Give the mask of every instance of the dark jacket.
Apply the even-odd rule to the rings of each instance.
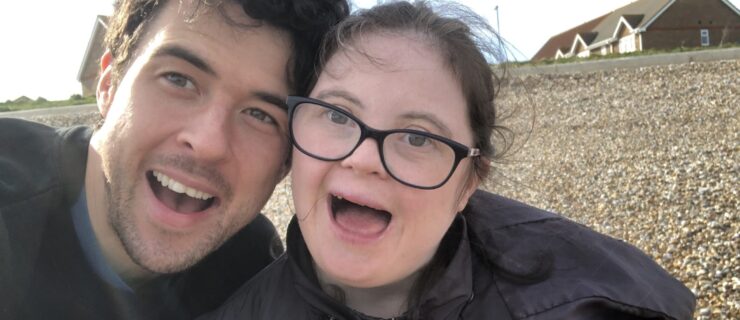
[[[440,245],[454,251],[442,276],[421,298],[420,319],[530,319],[691,319],[695,301],[691,292],[639,250],[621,241],[602,235],[562,217],[524,204],[479,190],[473,196],[463,214],[456,218]],[[372,319],[348,308],[325,294],[319,287],[308,250],[294,218],[288,230],[288,250],[284,255],[245,285],[218,310],[203,318],[230,319]]]
[[[84,180],[88,146],[92,130],[85,127],[56,129],[32,122],[10,119],[0,119],[0,319],[189,319],[216,308],[244,282],[274,260],[274,250],[282,251],[282,245],[275,247],[276,231],[271,222],[261,215],[220,248],[190,269],[180,273],[159,277],[137,288],[135,292],[121,290],[98,277],[84,256],[73,225],[70,208],[79,197]]]

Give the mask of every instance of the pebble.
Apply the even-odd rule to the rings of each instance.
[[[517,151],[493,166],[497,169],[486,184],[486,189],[544,208],[550,209],[601,232],[626,241],[640,248],[693,291],[697,297],[696,319],[740,319],[740,215],[740,153],[740,60],[721,61],[584,73],[577,75],[534,75],[512,79],[502,88],[498,106],[516,117],[504,124],[520,133],[514,147]]]
[[[493,163],[493,172],[482,188],[558,213],[601,232],[633,244],[648,254],[697,295],[696,319],[740,319],[740,200],[737,187],[740,183],[740,76],[740,59],[563,75],[534,75],[511,79],[502,86],[497,102],[506,126],[516,133],[512,151]],[[276,187],[264,211],[277,227],[284,241],[286,228],[293,211],[289,177]],[[95,123],[100,118],[95,114],[74,114],[54,117],[35,117],[34,120],[57,126]]]

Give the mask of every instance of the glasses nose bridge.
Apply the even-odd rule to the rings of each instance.
[[[361,136],[355,147],[355,150],[361,144],[368,138],[375,140],[378,150],[378,154],[380,157],[384,165],[383,152],[383,147],[384,139],[392,132],[381,130],[375,129],[371,127],[364,123],[358,121],[362,129]]]

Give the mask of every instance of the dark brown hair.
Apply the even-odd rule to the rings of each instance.
[[[334,25],[349,14],[349,7],[346,0],[229,0],[239,4],[249,17],[287,32],[291,35],[292,45],[292,55],[288,73],[289,84],[293,94],[306,94],[309,85],[313,80],[315,64],[319,45],[324,34]],[[117,84],[125,73],[132,61],[141,37],[146,31],[147,26],[154,20],[168,0],[116,0],[114,4],[114,15],[110,18],[104,43],[112,56],[112,83]],[[196,0],[196,8],[205,6],[219,7],[223,0]],[[230,21],[228,17],[221,11],[225,20]]]
[[[505,70],[499,62],[503,62],[504,48],[499,37],[484,19],[460,4],[422,1],[412,2],[394,2],[359,11],[335,26],[325,39],[320,54],[320,72],[336,52],[350,50],[364,55],[372,61],[377,61],[357,46],[363,35],[378,33],[412,33],[421,36],[422,41],[427,41],[440,52],[450,70],[456,77],[467,103],[467,114],[474,137],[474,146],[480,149],[482,157],[475,158],[473,170],[481,181],[487,177],[491,169],[490,161],[498,159],[511,147],[511,132],[497,123],[497,113],[495,101]],[[408,297],[408,318],[415,319],[423,318],[422,301],[424,293],[431,289],[442,274],[453,257],[460,238],[459,229],[453,225],[443,239],[431,262],[423,268]],[[486,255],[484,251],[472,246],[476,253]],[[501,145],[494,146],[493,141],[498,141]]]

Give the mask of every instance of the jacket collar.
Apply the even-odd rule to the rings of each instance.
[[[422,296],[421,311],[421,319],[456,319],[471,299],[473,290],[471,253],[467,235],[467,228],[464,217],[458,215],[442,240],[445,246],[454,248],[455,252],[449,264],[432,288]],[[306,302],[323,313],[339,319],[377,319],[362,314],[349,308],[340,302],[323,292],[320,286],[313,266],[313,262],[295,217],[294,216],[288,227],[286,243],[289,268],[294,280],[296,290]]]

